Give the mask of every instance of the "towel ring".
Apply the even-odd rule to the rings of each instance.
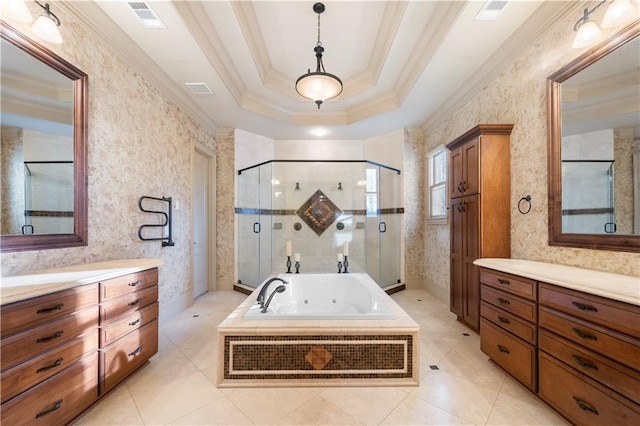
[[[531,197],[532,196],[528,195],[526,196],[521,198],[518,203],[518,209],[521,214],[528,214],[531,210]],[[524,210],[522,207],[522,202],[526,203]]]

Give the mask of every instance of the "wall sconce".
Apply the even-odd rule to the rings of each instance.
[[[61,24],[60,20],[55,14],[51,12],[49,4],[42,5],[39,1],[35,2],[44,10],[44,14],[38,17],[31,28],[34,35],[43,40],[56,44],[61,44],[63,41],[62,37],[58,28]]]
[[[596,23],[590,20],[590,15],[604,4],[609,3],[607,10],[601,24],[603,28],[612,28],[623,24],[631,20],[634,16],[634,6],[627,0],[603,0],[590,10],[585,7],[583,15],[574,26],[574,31],[576,31],[576,35],[572,44],[572,48],[583,48],[591,45],[602,39],[602,32]]]
[[[29,23],[33,21],[33,17],[30,12],[26,5],[24,0],[4,0],[2,3],[2,16],[7,18],[11,20],[23,23]]]

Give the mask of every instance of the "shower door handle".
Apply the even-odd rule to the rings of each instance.
[[[260,233],[261,228],[260,223],[257,222],[253,224],[253,232],[256,233]]]
[[[604,232],[610,234],[612,234],[616,232],[616,224],[613,222],[609,222],[604,224]]]
[[[383,233],[386,232],[387,228],[387,227],[385,222],[380,222],[379,225],[379,232]]]

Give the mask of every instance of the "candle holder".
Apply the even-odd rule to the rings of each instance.
[[[343,267],[342,261],[338,261],[337,263],[338,273],[341,273],[342,271],[342,265]]]
[[[297,261],[295,263],[295,272],[296,274],[299,273],[300,263],[301,262]]]
[[[343,273],[348,273],[348,267],[349,265],[348,260],[348,256],[345,255],[344,257],[344,261],[343,263],[344,269]]]
[[[287,273],[291,273],[291,268],[292,264],[291,260],[291,256],[287,256],[286,267],[287,265]]]

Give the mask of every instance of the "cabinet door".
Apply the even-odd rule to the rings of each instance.
[[[463,150],[461,146],[452,150],[450,155],[449,172],[449,186],[450,198],[455,198],[463,196],[462,183],[464,179],[463,174]]]
[[[462,146],[463,172],[462,185],[463,195],[468,195],[477,194],[479,191],[479,158],[480,152],[479,138],[475,138],[466,143]]]
[[[480,296],[479,271],[478,267],[472,263],[478,258],[479,252],[479,195],[464,197],[461,204],[463,228],[463,256],[462,261],[463,269],[464,285],[463,292],[465,301],[464,306],[463,318],[465,322],[477,330],[479,326]]]
[[[464,216],[462,208],[462,199],[458,198],[451,201],[450,213],[450,231],[451,235],[450,242],[450,310],[458,316],[463,318],[463,236],[463,224]]]

